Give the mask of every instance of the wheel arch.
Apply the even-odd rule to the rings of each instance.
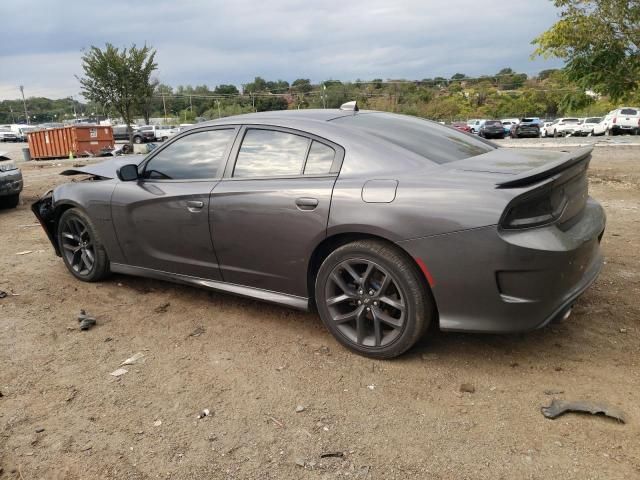
[[[307,290],[309,294],[309,307],[314,310],[316,309],[315,300],[315,280],[321,265],[328,255],[336,249],[346,244],[360,240],[378,240],[396,248],[405,255],[408,261],[413,262],[423,281],[423,286],[432,300],[435,311],[434,323],[439,324],[439,317],[437,304],[430,285],[430,281],[419,264],[403,246],[381,235],[367,232],[362,232],[355,231],[351,232],[341,232],[325,237],[315,248],[310,257],[307,272]]]

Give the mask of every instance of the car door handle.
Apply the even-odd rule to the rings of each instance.
[[[302,210],[313,210],[317,207],[319,203],[318,199],[309,197],[301,197],[295,200],[295,202],[298,208]]]
[[[201,201],[187,201],[187,207],[190,212],[195,212],[200,211],[203,207],[205,202]]]

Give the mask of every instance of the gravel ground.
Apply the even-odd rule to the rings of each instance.
[[[316,316],[240,298],[149,280],[117,275],[98,285],[74,281],[52,249],[28,208],[41,192],[70,179],[57,175],[70,160],[23,164],[25,191],[18,209],[0,211],[0,289],[14,294],[0,300],[0,479],[64,478],[287,479],[311,478],[408,479],[628,479],[640,477],[640,420],[639,388],[640,292],[640,147],[604,146],[596,148],[591,167],[591,194],[605,204],[609,224],[602,243],[607,262],[597,282],[579,299],[569,320],[529,334],[504,336],[431,333],[404,357],[391,361],[373,361],[352,354],[334,341]],[[594,400],[622,408],[629,420],[624,425],[600,416],[570,414],[555,420],[544,419],[539,409],[553,398]],[[79,331],[76,318],[81,308],[97,317],[97,326],[86,332]],[[109,375],[137,351],[145,356],[120,377]],[[463,383],[472,384],[474,392],[460,392]],[[203,409],[209,409],[211,415],[198,419]]]

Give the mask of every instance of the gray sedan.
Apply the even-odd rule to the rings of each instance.
[[[589,149],[566,152],[502,149],[487,141],[423,119],[380,112],[359,111],[353,110],[303,110],[251,114],[200,124],[180,133],[144,158],[127,157],[62,172],[67,175],[85,175],[87,181],[66,183],[45,194],[32,208],[72,275],[83,281],[98,281],[112,272],[156,278],[223,291],[303,309],[316,309],[327,328],[341,343],[363,355],[387,359],[407,351],[434,323],[442,330],[485,332],[517,332],[540,328],[554,320],[567,317],[574,301],[595,279],[603,262],[599,245],[605,226],[605,211],[588,194]]]

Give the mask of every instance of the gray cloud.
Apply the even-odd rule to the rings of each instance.
[[[121,46],[147,43],[158,49],[159,79],[168,84],[240,84],[251,80],[254,75],[291,81],[299,77],[308,77],[315,81],[331,78],[346,80],[380,78],[404,78],[417,79],[436,76],[448,77],[457,72],[473,75],[489,74],[507,66],[528,73],[559,65],[558,61],[529,60],[532,39],[555,22],[557,13],[551,3],[495,0],[450,0],[446,2],[429,0],[368,0],[301,2],[286,0],[260,1],[138,1],[112,0],[108,2],[24,0],[3,5],[3,29],[0,33],[0,98],[17,98],[17,86],[23,84],[28,95],[66,96],[79,94],[79,86],[75,76],[81,73],[80,58],[83,48],[108,42]]]

